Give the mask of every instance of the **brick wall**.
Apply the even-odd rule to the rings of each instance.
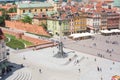
[[[22,38],[22,35],[24,35],[24,33],[18,32],[14,32],[14,31],[2,28],[2,31],[7,34],[10,34],[16,37],[17,38]]]
[[[16,37],[17,38],[19,38],[30,42],[34,44],[35,45],[43,44],[52,43],[50,41],[42,40],[36,38],[28,37],[30,36],[25,36],[24,33],[20,32],[16,32],[10,29],[6,29],[2,28],[3,33],[10,34]]]
[[[43,27],[35,25],[27,24],[29,23],[24,23],[16,21],[7,21],[6,19],[5,23],[7,28],[8,27],[13,28],[26,31],[29,32],[37,34],[49,36],[49,34],[45,31]]]
[[[23,35],[22,38],[23,39],[31,42],[35,45],[43,44],[50,43],[50,41],[41,40],[36,38],[34,38],[27,36]]]

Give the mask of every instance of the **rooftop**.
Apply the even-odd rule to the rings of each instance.
[[[113,5],[117,7],[120,7],[120,1],[118,0],[114,0],[114,1]]]
[[[18,8],[34,8],[37,7],[35,8],[44,7],[51,7],[53,6],[49,3],[45,2],[40,2],[36,3],[22,3],[18,4]]]

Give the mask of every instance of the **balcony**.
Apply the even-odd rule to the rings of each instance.
[[[115,23],[111,22],[113,23],[109,23],[106,25],[119,25],[119,23]]]
[[[107,19],[114,19],[118,18],[119,20],[120,16],[108,16]]]

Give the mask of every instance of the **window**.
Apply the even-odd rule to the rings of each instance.
[[[38,9],[35,9],[35,13],[37,10]]]
[[[48,11],[48,9],[45,10]]]
[[[39,10],[42,12],[42,9]]]
[[[31,12],[31,10],[28,11]]]
[[[108,5],[108,9],[111,9],[111,5]]]
[[[25,10],[23,10],[23,13],[25,13]]]

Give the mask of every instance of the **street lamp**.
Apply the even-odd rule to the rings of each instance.
[[[62,35],[61,26],[62,22],[61,15],[61,13],[59,18],[58,16],[59,26],[59,37],[58,50],[57,54],[53,55],[58,58],[63,58],[67,57],[67,55],[63,50]]]

